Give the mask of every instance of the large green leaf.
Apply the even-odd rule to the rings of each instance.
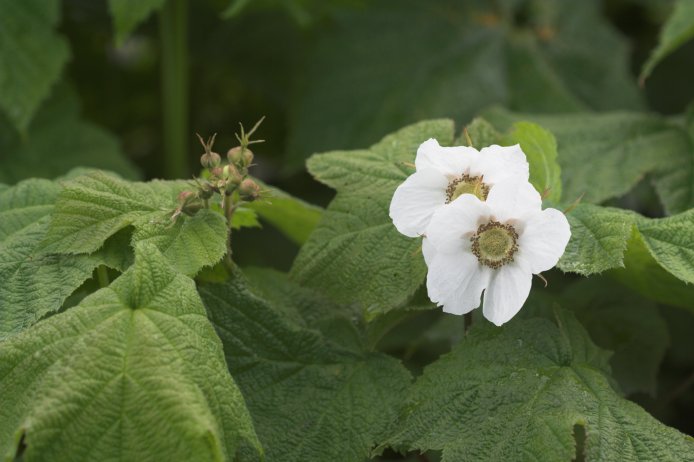
[[[652,52],[650,57],[643,65],[640,76],[640,81],[643,82],[648,77],[659,62],[689,40],[694,37],[694,3],[690,0],[677,0],[674,5],[674,10],[664,25],[661,31],[658,45]]]
[[[239,273],[226,284],[201,286],[200,292],[212,321],[221,337],[230,369],[244,395],[269,462],[315,461],[350,462],[367,459],[372,446],[379,441],[388,424],[395,419],[410,379],[409,373],[395,360],[379,353],[372,353],[336,344],[332,339],[309,327],[297,317],[289,315],[295,301],[286,299],[270,302],[249,291]],[[312,311],[331,311],[331,305],[315,306]]]
[[[291,273],[292,277],[303,284],[317,289],[340,302],[356,302],[365,310],[385,311],[404,302],[420,285],[424,279],[426,270],[423,259],[419,252],[421,241],[403,236],[395,229],[389,216],[390,201],[397,186],[403,182],[411,171],[404,163],[413,162],[418,145],[430,138],[436,138],[443,145],[449,145],[453,139],[453,123],[449,119],[423,122],[405,128],[387,137],[367,150],[353,151],[339,151],[316,155],[308,161],[308,168],[317,180],[338,190],[337,196],[328,207],[317,227],[296,258]]]
[[[61,188],[58,184],[45,180],[34,179],[24,181],[0,192],[0,340],[31,326],[43,316],[59,309],[67,297],[85,281],[90,278],[94,269],[99,265],[120,266],[104,252],[88,255],[55,255],[42,253],[38,247],[46,232],[50,213]]]
[[[138,178],[139,174],[133,164],[125,158],[115,137],[95,125],[80,118],[77,96],[67,86],[58,86],[53,95],[38,111],[25,136],[22,136],[0,117],[0,181],[11,183],[30,177],[54,178],[64,174],[77,166],[99,168],[113,171],[130,178]]]
[[[496,102],[517,110],[559,112],[594,109],[634,109],[640,107],[640,99],[634,82],[628,71],[628,53],[624,42],[604,19],[599,1],[546,0],[541,2],[500,2],[440,0],[425,1],[402,0],[370,2],[368,7],[338,15],[329,29],[318,31],[301,71],[290,124],[289,168],[300,169],[307,154],[338,148],[359,148],[374,142],[384,133],[425,118],[452,117],[459,123],[466,122],[485,107]]]
[[[109,7],[113,20],[116,38],[116,44],[121,45],[125,40],[138,25],[145,20],[154,12],[161,8],[164,4],[166,0],[109,0]]]
[[[66,40],[55,33],[55,28],[60,18],[60,2],[56,0],[0,0],[0,111],[4,113],[18,131],[24,132],[40,104],[49,94],[52,87],[57,81],[70,54]]]
[[[277,188],[259,182],[264,192],[260,200],[252,202],[249,207],[257,213],[262,220],[266,221],[279,230],[294,242],[300,245],[304,244],[317,225],[323,213],[323,209],[294,197]]]
[[[669,342],[667,326],[655,303],[615,283],[613,279],[605,277],[591,277],[570,285],[562,294],[561,299],[564,305],[573,309],[576,316],[586,328],[594,342],[599,346],[614,352],[610,359],[610,364],[614,376],[624,393],[645,392],[655,396],[658,371]]]
[[[529,165],[530,181],[540,193],[546,193],[546,198],[556,203],[560,201],[562,192],[561,177],[561,170],[557,162],[557,142],[553,135],[539,125],[527,122],[517,122],[510,133],[503,137],[504,145],[519,144],[526,155]]]
[[[556,324],[546,319],[517,320],[500,329],[485,325],[473,329],[453,351],[429,366],[411,389],[407,409],[397,431],[387,442],[397,447],[413,450],[443,449],[443,461],[497,461],[502,460],[525,461],[547,460],[632,461],[652,460],[667,461],[694,460],[694,440],[658,422],[640,407],[624,399],[612,388],[607,361],[609,355],[595,346],[579,323],[565,312],[558,310]],[[585,435],[582,454],[576,443],[577,435],[582,429]]]
[[[134,226],[133,244],[143,241],[155,244],[183,274],[195,275],[203,266],[211,265],[220,260],[226,251],[226,221],[221,215],[205,209],[192,216],[181,214],[173,220],[172,216],[178,204],[176,198],[181,191],[192,189],[190,184],[182,181],[154,181],[147,183],[130,183],[103,172],[94,172],[65,183],[65,187],[58,197],[47,235],[42,245],[45,252],[74,254],[89,253],[100,248],[106,239],[127,226]]]
[[[212,461],[230,460],[240,451],[249,455],[260,450],[242,395],[227,371],[221,344],[208,320],[193,281],[174,270],[154,246],[142,245],[137,248],[136,263],[110,286],[92,294],[76,307],[41,322],[31,329],[0,344],[0,384],[4,404],[0,409],[0,455],[11,459],[21,437],[26,449],[24,456],[26,461],[127,460]]]
[[[582,196],[584,201],[598,203],[625,194],[648,173],[656,174],[655,187],[668,213],[682,212],[694,206],[694,146],[690,137],[682,127],[657,116],[648,114],[619,112],[600,114],[585,114],[545,116],[514,113],[498,108],[484,111],[484,118],[491,122],[499,131],[507,130],[515,122],[528,120],[539,124],[553,133],[557,140],[559,152],[558,160],[562,173],[564,201],[570,202]]]

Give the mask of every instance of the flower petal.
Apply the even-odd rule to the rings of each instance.
[[[422,240],[422,251],[426,265],[430,265],[434,257],[436,252],[435,248],[431,242],[428,238],[424,237]]]
[[[491,278],[489,285],[485,293],[483,311],[484,316],[495,325],[500,326],[508,321],[519,312],[529,294],[532,282],[532,275],[530,271],[522,261],[517,260],[494,271]]]
[[[427,288],[430,299],[439,305],[443,305],[443,312],[461,315],[479,307],[482,292],[488,284],[491,270],[479,264],[476,258],[470,253],[461,251],[452,253],[441,253],[435,252],[429,264],[429,270],[427,278]]]
[[[479,152],[475,149],[471,147],[460,146],[450,147],[443,147],[439,145],[438,141],[432,138],[421,144],[417,152],[415,163],[417,170],[425,168],[435,169],[446,175],[453,176],[457,176],[467,172],[471,165],[476,162],[479,156]]]
[[[571,235],[570,226],[564,214],[558,210],[550,208],[534,213],[526,217],[524,229],[518,241],[519,255],[527,262],[532,273],[536,274],[550,269],[555,266],[563,254]]]
[[[423,169],[416,172],[405,180],[395,191],[390,206],[390,216],[399,232],[410,237],[416,237],[424,233],[434,211],[445,204],[448,181],[441,173],[432,169]]]
[[[485,221],[490,213],[489,207],[475,196],[470,194],[464,194],[452,202],[439,208],[432,217],[425,233],[438,252],[451,252],[470,248],[471,244],[469,238],[477,229],[481,221]]]
[[[528,181],[510,180],[495,185],[491,188],[486,201],[497,220],[503,222],[513,219],[521,218],[530,213],[540,211],[542,202],[540,195]]]
[[[505,147],[494,145],[484,148],[480,152],[479,158],[471,171],[471,173],[484,175],[484,181],[489,185],[493,185],[508,180],[515,179],[527,181],[529,177],[529,165],[527,161],[526,156],[517,143],[516,145]]]

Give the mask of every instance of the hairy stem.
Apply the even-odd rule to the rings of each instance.
[[[188,5],[187,0],[167,0],[159,16],[159,21],[161,45],[161,67],[163,138],[163,163],[165,175],[169,178],[183,178],[188,176],[187,155],[189,138],[188,113],[189,109],[188,68],[188,26],[187,21]]]
[[[223,200],[223,204],[224,214],[227,220],[228,228],[228,233],[226,242],[227,246],[227,252],[225,258],[225,262],[230,270],[234,268],[234,264],[232,258],[232,248],[231,244],[232,240],[232,224],[233,214],[235,210],[232,197],[230,194],[225,194]]]

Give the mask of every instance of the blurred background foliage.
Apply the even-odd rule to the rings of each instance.
[[[250,126],[263,115],[267,117],[258,134],[267,141],[256,148],[256,176],[308,201],[324,206],[334,194],[305,174],[304,160],[314,152],[365,147],[405,124],[427,118],[450,117],[461,127],[489,106],[498,105],[519,112],[548,114],[626,110],[654,112],[677,119],[694,99],[694,43],[685,40],[693,34],[691,3],[656,0],[370,0],[22,0],[0,0],[0,183],[11,184],[28,177],[56,177],[79,165],[106,168],[129,178],[188,177],[198,172],[201,149],[192,135],[218,133],[216,148],[221,154],[234,145],[238,121]],[[681,391],[692,387],[694,321],[688,313],[661,306],[663,326],[644,326],[646,336],[654,328],[669,347],[664,354],[657,383],[625,390],[662,421],[693,434],[694,394]],[[435,327],[440,320],[437,310],[418,313],[384,339],[381,348],[409,360],[415,370],[448,349],[460,326]],[[261,231],[243,229],[235,240],[239,262],[288,270],[298,246],[267,226]],[[642,180],[628,195],[611,202],[652,217],[664,214],[650,183]],[[680,9],[680,22],[665,30],[672,46],[660,48],[642,87],[638,80],[674,7]],[[552,273],[550,290],[559,294],[575,279]],[[165,57],[173,35],[183,44],[173,52],[179,67],[167,67]],[[183,109],[178,129],[165,129],[164,113]],[[173,94],[166,88],[173,80],[189,90],[187,95]],[[187,154],[181,164],[172,159],[171,145]],[[574,305],[591,304],[573,297]]]

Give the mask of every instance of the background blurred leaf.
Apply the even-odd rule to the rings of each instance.
[[[645,81],[659,62],[694,36],[694,1],[690,0],[677,0],[674,5],[674,9],[667,21],[662,27],[658,46],[652,52],[650,57],[642,67],[641,73],[639,78],[641,82]]]
[[[122,45],[125,40],[138,25],[149,17],[149,15],[161,8],[167,0],[109,0],[109,7],[113,20],[116,38],[115,40],[117,45]]]
[[[364,147],[395,128],[426,118],[449,117],[464,123],[482,108],[494,103],[502,103],[514,109],[548,112],[559,112],[595,109],[637,108],[641,106],[635,85],[628,73],[625,44],[600,15],[600,4],[596,1],[545,0],[536,2],[516,2],[495,8],[493,3],[479,1],[463,3],[445,0],[422,2],[404,0],[397,2],[379,1],[360,11],[342,13],[324,32],[318,30],[301,72],[290,119],[289,168],[298,169],[307,154],[328,149]]]
[[[52,86],[56,83],[70,55],[68,45],[65,39],[53,32],[60,19],[60,0],[0,0],[0,108],[14,127],[20,132],[24,132],[41,103],[49,94]]]
[[[100,168],[116,172],[130,178],[136,178],[140,176],[133,164],[125,158],[120,149],[117,139],[101,128],[79,117],[79,107],[76,96],[66,85],[57,86],[49,100],[45,102],[28,128],[26,135],[22,136],[0,117],[0,181],[11,183],[27,178],[34,177],[53,178],[65,174],[76,166]]]

